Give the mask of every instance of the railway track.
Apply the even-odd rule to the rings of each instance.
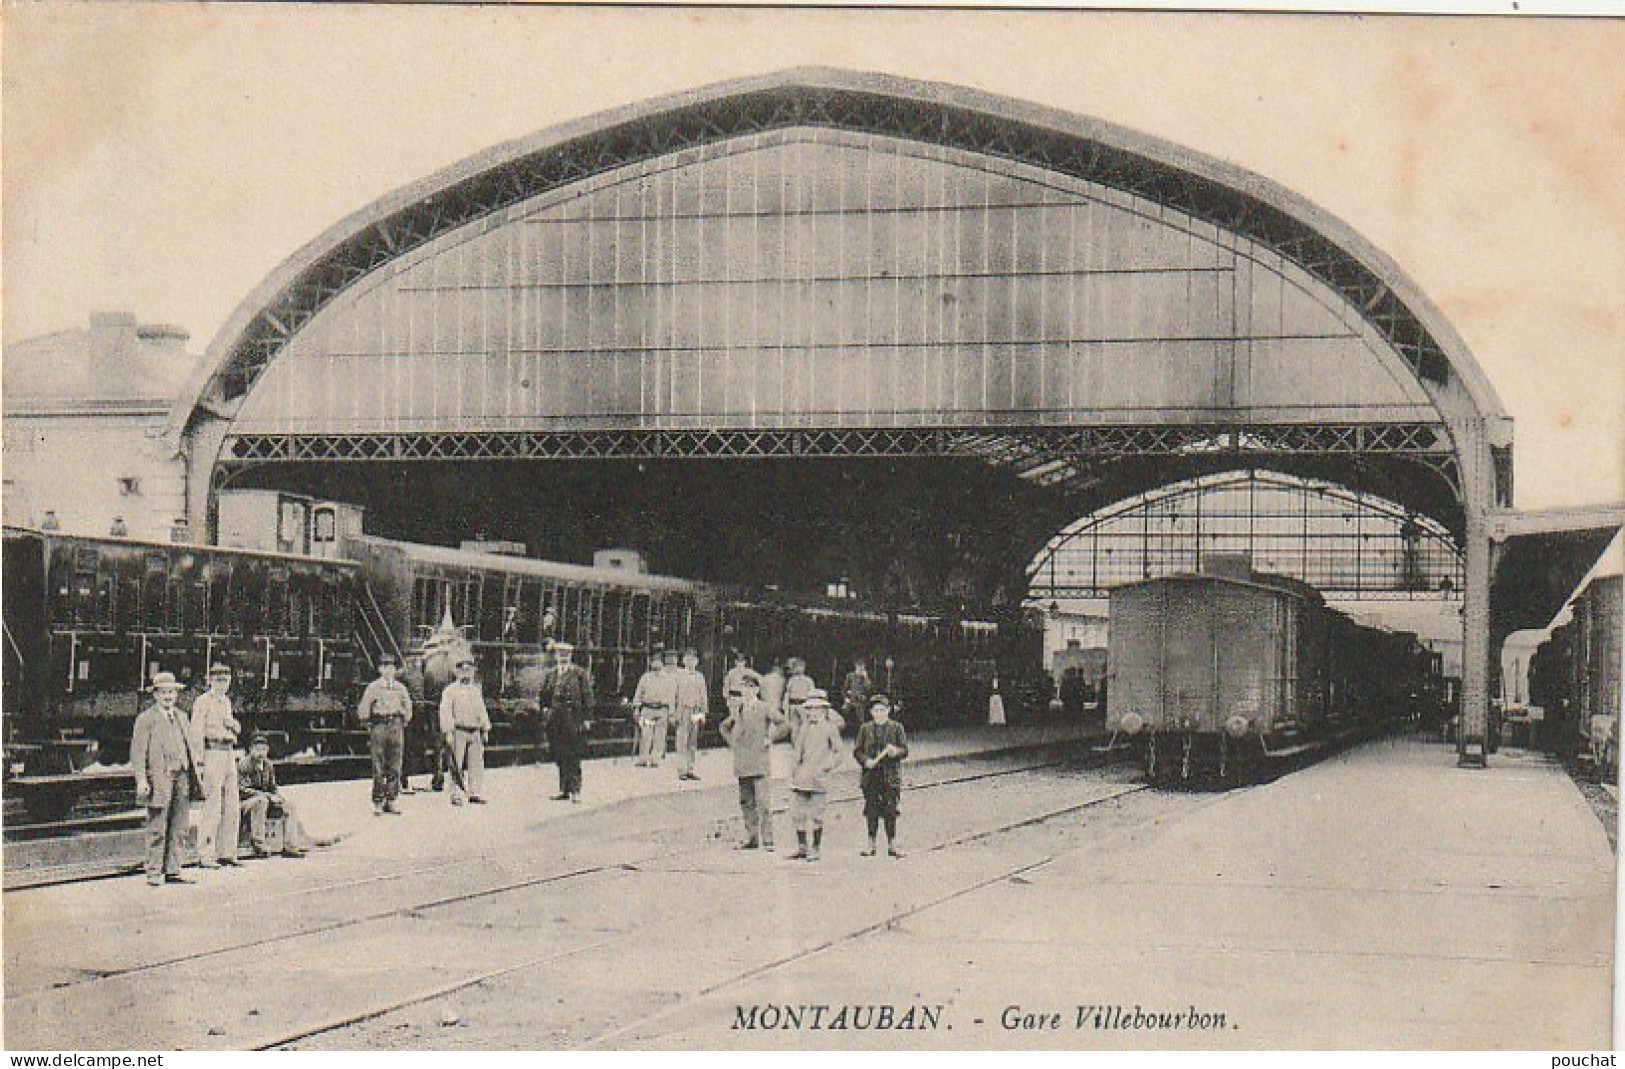
[[[647,926],[638,926],[600,941],[562,951],[557,951],[431,985],[409,995],[289,1031],[254,1044],[256,1050],[280,1049],[447,996],[503,977],[562,962],[619,944],[635,942],[646,934]],[[1051,858],[1004,868],[964,886],[954,887],[906,909],[899,910],[838,937],[751,968],[695,991],[680,1006],[695,1001],[756,977],[789,966],[890,927],[917,914],[1046,864]],[[1072,815],[1150,789],[1149,784],[1130,784],[1086,801],[1052,808],[1017,819],[933,842],[916,851],[927,855]],[[1065,762],[1049,762],[1039,765],[919,785],[911,790],[928,790],[1055,767]],[[678,1008],[673,1007],[577,1045],[579,1049],[604,1046]],[[700,848],[669,852],[643,862],[664,861],[699,852]],[[597,868],[538,882],[561,882],[605,871]],[[438,902],[434,906],[450,905],[488,894],[505,893],[505,889]],[[850,804],[861,796],[846,796],[831,803]]]

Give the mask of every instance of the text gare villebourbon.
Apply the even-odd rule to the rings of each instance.
[[[1206,1032],[1238,1028],[1223,1012],[1205,1011],[1192,1005],[1181,1009],[1149,1009],[1139,1004],[1078,1004],[1067,1010],[1031,1007],[1013,1004],[1005,1008],[999,1017],[999,1025],[1008,1032],[1083,1031],[1187,1031]]]

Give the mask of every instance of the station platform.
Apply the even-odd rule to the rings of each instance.
[[[908,859],[860,859],[853,772],[838,776],[825,861],[817,867],[731,849],[738,830],[728,754],[702,753],[699,783],[678,783],[674,762],[648,771],[621,757],[587,763],[584,805],[556,804],[550,765],[493,771],[487,806],[454,808],[443,793],[411,794],[400,817],[374,817],[364,782],[306,785],[288,790],[313,834],[338,841],[303,860],[268,860],[197,876],[196,886],[148,889],[137,876],[7,893],[5,903],[5,1044],[11,1049],[322,1047],[334,1049],[707,1048],[1606,1049],[1610,1041],[1616,862],[1599,821],[1558,764],[1506,750],[1486,770],[1458,770],[1451,748],[1406,737],[1373,741],[1271,782],[1224,792],[1143,790],[1132,767],[1074,763],[1097,733],[1077,724],[939,731],[914,738],[906,806]],[[738,1029],[739,1006],[804,1004],[939,1005],[943,1026],[930,1032]],[[1202,1027],[1135,1027],[1135,1012],[1200,1019]]]
[[[1403,736],[1371,742],[1273,782],[1229,793],[1085,849],[1061,853],[1033,868],[809,961],[779,990],[840,990],[849,1002],[884,1001],[902,990],[951,1007],[954,1032],[931,1035],[929,1046],[1131,1049],[1611,1049],[1616,862],[1600,822],[1559,764],[1539,754],[1503,750],[1485,771],[1458,769],[1452,747]],[[648,1046],[673,1047],[739,1042],[716,1026],[723,1007],[699,1003],[639,1038]],[[839,1032],[800,1034],[818,1046],[839,1046]]]

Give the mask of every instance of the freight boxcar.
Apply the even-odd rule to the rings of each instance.
[[[1426,660],[1413,657],[1414,637],[1363,627],[1327,607],[1314,588],[1289,578],[1252,573],[1246,577],[1181,574],[1118,587],[1110,595],[1107,729],[1144,747],[1147,775],[1154,780],[1216,766],[1222,776],[1257,761],[1298,754],[1378,720],[1407,713],[1418,683],[1407,675]]]

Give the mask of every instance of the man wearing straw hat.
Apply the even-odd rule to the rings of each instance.
[[[188,816],[188,803],[194,795],[201,793],[196,759],[188,725],[175,703],[182,687],[171,672],[159,672],[154,674],[150,688],[155,701],[136,718],[133,728],[130,761],[135,777],[137,801],[146,806],[146,846],[144,867],[148,885],[194,882],[180,874]]]

